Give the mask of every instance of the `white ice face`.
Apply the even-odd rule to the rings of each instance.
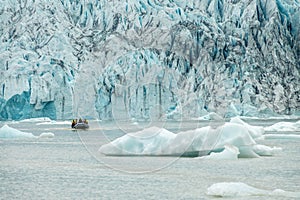
[[[286,0],[269,1],[265,0],[253,1],[249,0],[243,1],[196,0],[182,1],[166,0],[162,1],[144,0],[106,1],[74,1],[68,0],[54,1],[38,0],[18,1],[3,0],[0,7],[0,119],[21,119],[33,117],[49,117],[53,119],[63,119],[81,116],[102,119],[123,118],[161,119],[196,118],[214,112],[227,117],[239,115],[250,116],[258,116],[280,114],[299,114],[300,28],[299,24],[300,8],[298,1]]]

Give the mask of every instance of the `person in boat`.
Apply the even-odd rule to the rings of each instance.
[[[78,123],[82,123],[83,122],[81,118],[80,118],[78,122]]]
[[[75,124],[76,126],[76,122],[73,118],[71,127],[74,128]]]
[[[84,123],[87,124],[88,124],[88,123],[87,119],[84,119]]]

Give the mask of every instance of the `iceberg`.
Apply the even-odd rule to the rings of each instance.
[[[204,0],[176,1],[172,0],[156,1],[150,0],[98,1],[90,0],[82,1],[64,0],[56,1],[34,0],[19,1],[3,0],[0,6],[0,120],[19,120],[37,117],[47,117],[53,120],[60,119],[70,119],[77,117],[105,120],[106,119],[196,119],[213,112],[228,118],[236,116],[263,117],[300,114],[299,100],[300,32],[299,20],[300,16],[299,1],[283,0],[251,0],[237,1]]]
[[[209,126],[182,132],[175,134],[163,128],[151,127],[137,132],[129,133],[107,144],[101,146],[99,150],[102,154],[109,155],[143,156],[188,156],[192,157],[203,156],[211,153],[210,157],[225,157],[230,154],[231,159],[239,154],[239,157],[260,157],[254,150],[253,147],[256,143],[249,132],[247,127],[240,124],[232,123],[225,123],[225,124],[216,128],[213,128]],[[213,152],[222,152],[219,154],[211,154]]]
[[[294,198],[298,198],[300,197],[300,193],[298,192],[293,192],[285,191],[280,189],[276,189],[272,191],[261,189],[247,185],[247,184],[240,182],[223,182],[219,183],[216,183],[212,185],[207,189],[207,193],[206,194],[210,196],[221,197],[235,197],[256,196],[263,196],[268,197],[272,196],[283,197]]]
[[[4,125],[4,126],[0,128],[0,138],[5,139],[10,139],[27,138],[35,138],[37,137],[32,134],[33,133],[23,132],[18,130],[10,127],[8,125]]]
[[[35,138],[33,139],[40,138],[52,138],[56,135],[54,133],[48,132],[41,133],[39,136],[36,136],[31,133],[25,132],[19,130],[8,126],[9,125],[4,125],[4,126],[0,128],[0,139],[24,139],[29,138],[27,139]]]

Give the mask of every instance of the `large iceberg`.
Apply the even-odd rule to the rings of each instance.
[[[163,128],[151,127],[137,132],[129,133],[111,142],[100,147],[99,151],[106,155],[147,156],[189,156],[193,157],[204,156],[210,154],[210,157],[205,157],[209,159],[233,159],[238,156],[241,157],[258,157],[261,155],[270,155],[281,149],[268,147],[263,145],[257,145],[249,130],[250,125],[247,126],[231,122],[215,127],[208,126],[175,134]],[[215,155],[214,152],[223,152]],[[257,133],[253,135],[259,135]]]
[[[104,119],[116,118],[121,119],[141,118],[146,119],[177,118],[198,118],[210,112],[214,112],[226,117],[241,115],[246,116],[268,116],[278,114],[299,114],[300,50],[300,2],[292,0],[233,0],[229,1],[217,0],[194,0],[184,1],[164,0],[160,1],[150,0],[99,1],[89,0],[84,1],[62,0],[58,1],[36,0],[19,1],[3,0],[0,7],[0,120],[15,120],[36,117],[48,117],[52,119],[65,119],[79,116]]]

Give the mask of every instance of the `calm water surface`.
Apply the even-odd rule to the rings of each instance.
[[[264,157],[252,159],[241,159],[234,161],[217,161],[201,160],[190,158],[164,157],[110,157],[102,155],[98,152],[100,146],[130,131],[139,129],[136,124],[125,123],[119,124],[111,122],[91,122],[91,128],[87,131],[72,131],[67,124],[58,125],[29,123],[12,123],[8,126],[24,131],[30,132],[37,136],[44,132],[51,132],[55,134],[55,138],[25,139],[0,139],[0,199],[216,199],[206,195],[207,188],[217,182],[242,182],[261,189],[271,190],[278,189],[295,192],[300,192],[300,141],[285,139],[264,140],[258,143],[272,146],[282,147],[283,151],[271,157]],[[164,127],[173,132],[177,132],[207,125],[207,122],[200,123],[192,122],[170,122],[156,125]],[[262,122],[252,120],[250,124],[270,125],[276,122],[271,120]],[[242,199],[263,199],[258,195]],[[272,199],[286,199],[282,197],[270,197]],[[241,199],[239,197],[226,199]],[[298,131],[292,134],[300,134]],[[4,123],[0,123],[1,128]]]

